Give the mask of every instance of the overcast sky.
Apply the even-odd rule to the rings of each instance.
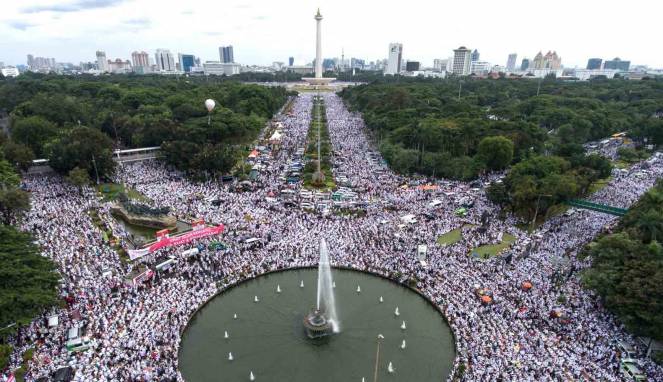
[[[609,0],[558,0],[546,2],[528,0],[472,1],[422,0],[417,1],[369,0],[143,0],[6,0],[0,8],[0,61],[10,64],[25,64],[27,54],[56,58],[60,62],[95,61],[95,50],[105,50],[109,59],[129,59],[133,50],[144,50],[151,54],[158,48],[170,49],[174,53],[191,53],[204,60],[218,60],[218,46],[233,44],[235,61],[244,64],[270,64],[274,61],[285,61],[294,55],[296,64],[311,62],[315,54],[315,9],[320,6],[323,17],[323,57],[340,57],[343,48],[347,57],[358,57],[371,61],[387,57],[389,42],[403,42],[405,59],[418,60],[430,67],[434,58],[447,58],[460,44],[480,51],[482,60],[505,66],[508,53],[518,53],[518,64],[523,57],[532,58],[538,51],[557,50],[565,67],[585,66],[589,57],[629,59],[633,63],[663,68],[663,52],[661,48],[663,0],[636,0],[614,3]]]

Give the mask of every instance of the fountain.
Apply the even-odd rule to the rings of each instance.
[[[395,372],[395,368],[393,366],[392,362],[389,362],[388,367],[388,371],[389,373],[393,373]]]
[[[405,330],[406,329],[406,325],[405,321],[403,321],[401,327],[402,330]]]
[[[323,238],[320,243],[320,256],[318,269],[317,302],[316,308],[314,309],[304,318],[303,323],[309,338],[317,338],[326,336],[334,333],[338,333],[340,330],[333,290],[333,284],[327,246],[326,242]]]
[[[395,316],[399,316],[400,315],[399,310],[399,309],[400,308],[396,307],[394,312]]]
[[[252,371],[250,371],[250,375],[249,377],[250,381],[255,381],[255,377]]]
[[[302,279],[300,283],[300,288],[304,288],[304,283]]]
[[[380,382],[444,381],[452,370],[455,357],[453,334],[436,308],[430,302],[398,283],[366,273],[337,268],[336,248],[331,252],[331,242],[323,243],[318,239],[319,248],[309,247],[306,252],[319,250],[319,263],[309,267],[268,273],[229,288],[212,299],[191,321],[182,334],[178,354],[178,365],[185,381],[219,381],[248,381],[252,370],[256,382],[268,380],[295,382],[330,381],[373,382],[376,364]],[[382,336],[378,358],[376,337],[379,332]],[[389,374],[387,367],[391,360],[394,372]],[[303,279],[305,288],[299,287]],[[395,316],[397,306],[399,316]]]
[[[357,286],[357,291],[356,289],[357,293],[359,293],[361,292],[361,290],[360,286]]]
[[[257,295],[255,296],[254,297],[254,301],[255,303],[259,302],[259,299]]]

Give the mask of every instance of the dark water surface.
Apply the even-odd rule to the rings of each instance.
[[[416,382],[445,381],[451,370],[455,354],[453,336],[444,319],[437,310],[415,292],[382,278],[354,271],[333,269],[332,274],[336,284],[335,293],[338,314],[340,318],[341,333],[318,341],[309,340],[303,331],[302,318],[316,303],[317,269],[301,269],[270,274],[239,285],[214,298],[194,317],[183,335],[179,355],[179,367],[187,382],[249,381],[250,371],[254,374],[256,382],[269,381],[279,382],[346,381],[373,382],[376,354],[376,341],[378,334],[382,334],[378,367],[378,381],[412,381]],[[387,373],[388,362],[393,362],[394,373]],[[394,311],[398,305],[400,316],[396,317]],[[234,356],[233,362],[228,360],[229,351]],[[406,321],[406,330],[401,329],[402,321]],[[405,349],[400,348],[403,339],[407,345]],[[282,293],[276,293],[277,284],[281,287]],[[224,331],[228,332],[230,338],[224,339]],[[356,292],[358,284],[361,288],[361,294]],[[300,288],[300,281],[304,280],[304,288]],[[256,294],[260,301],[254,302]],[[381,295],[384,303],[378,302]]]

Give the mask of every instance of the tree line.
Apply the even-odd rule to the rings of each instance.
[[[493,200],[502,204],[524,217],[531,218],[537,211],[537,200],[543,213],[551,206],[566,198],[587,192],[591,183],[610,174],[610,161],[598,156],[585,157],[583,144],[625,131],[638,147],[663,144],[663,79],[638,81],[616,80],[598,80],[582,82],[570,82],[552,79],[500,79],[494,80],[466,78],[432,79],[385,76],[365,85],[347,88],[340,93],[351,109],[361,112],[372,137],[386,160],[395,171],[407,174],[416,173],[455,179],[469,180],[491,171],[511,169],[504,182],[497,185],[490,194]]]
[[[80,76],[72,77],[52,75],[27,74],[14,79],[0,80],[0,110],[6,110],[10,116],[10,138],[5,137],[4,153],[8,160],[22,169],[26,169],[34,158],[47,158],[56,171],[65,174],[77,167],[86,170],[93,178],[98,172],[102,178],[113,173],[112,149],[117,148],[131,148],[161,145],[167,162],[179,169],[195,173],[207,172],[217,174],[227,172],[234,164],[240,149],[254,139],[265,123],[285,102],[288,95],[286,90],[280,87],[268,87],[240,83],[225,77],[211,78],[122,75],[118,76]],[[203,104],[207,98],[215,99],[217,106],[209,115]]]
[[[621,321],[629,330],[637,335],[663,340],[663,294],[658,290],[663,283],[663,250],[661,243],[663,236],[663,180],[659,180],[654,188],[645,193],[621,220],[616,229],[592,242],[585,249],[584,254],[592,257],[592,266],[583,273],[583,281],[585,286],[596,291],[601,297],[606,307],[617,315]]]

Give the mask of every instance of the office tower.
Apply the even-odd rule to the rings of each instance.
[[[292,57],[289,57],[288,62],[288,66],[293,66],[294,64],[294,57],[290,56]]]
[[[480,59],[480,54],[476,48],[472,53],[471,56],[471,61],[479,61]]]
[[[507,72],[511,72],[515,71],[517,56],[516,52],[511,54],[509,54],[506,67]]]
[[[187,73],[191,72],[191,68],[195,66],[195,59],[194,55],[188,54],[180,54],[182,53],[178,54],[178,60],[179,66],[181,71],[183,71]]]
[[[454,57],[453,61],[452,70],[453,74],[460,75],[469,75],[471,68],[471,51],[465,47],[462,46],[454,50]]]
[[[364,69],[366,65],[365,61],[364,59],[352,58],[350,60],[350,67],[354,69]]]
[[[407,61],[406,64],[406,71],[410,72],[417,71],[420,69],[420,62],[416,61]]]
[[[523,58],[520,69],[522,71],[527,71],[530,65],[530,60],[527,58]]]
[[[34,65],[34,56],[32,54],[28,54],[27,57],[27,65],[30,70],[32,70]]]
[[[220,62],[223,63],[234,63],[234,58],[233,47],[234,46],[231,45],[227,46],[223,46],[219,47]]]
[[[628,71],[630,67],[630,61],[624,61],[617,57],[612,60],[606,60],[604,64],[604,69],[610,69],[622,71]]]
[[[387,64],[384,74],[399,74],[402,63],[402,55],[403,45],[400,43],[389,43],[389,52]]]
[[[176,70],[175,63],[173,55],[169,50],[165,49],[157,49],[155,54],[155,58],[156,66],[157,71],[163,71],[167,72]]]
[[[97,68],[101,73],[109,72],[109,67],[105,52],[103,51],[96,51],[97,64]]]
[[[602,59],[600,58],[590,58],[588,61],[586,69],[591,70],[596,70],[601,69],[602,61]]]

